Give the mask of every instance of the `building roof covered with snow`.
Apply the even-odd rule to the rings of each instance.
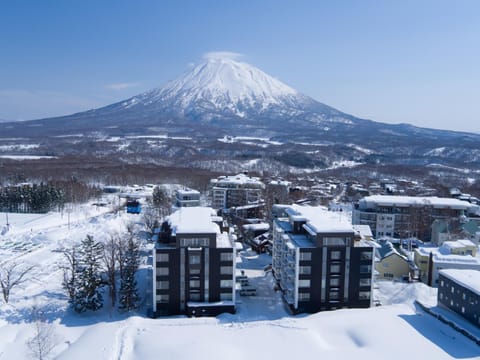
[[[466,201],[462,201],[454,198],[442,198],[433,196],[429,197],[399,196],[387,195],[374,195],[365,197],[359,201],[360,208],[389,207],[387,206],[398,207],[416,207],[429,206],[435,208],[448,208],[460,210],[467,210],[475,208],[476,206]]]
[[[215,179],[211,179],[210,182],[212,186],[223,187],[245,187],[264,188],[265,185],[263,183],[258,177],[252,177],[242,173],[232,176],[221,176]]]
[[[187,207],[185,208],[180,208],[169,216],[168,216],[167,220],[172,229],[172,234],[189,233],[220,233],[220,228],[214,221],[218,215],[214,209],[207,207]]]
[[[305,221],[306,223],[304,226],[307,231],[315,233],[355,233],[350,219],[346,214],[341,211],[330,211],[324,207],[320,206],[302,206],[294,204],[288,209],[286,211],[290,218],[296,221]]]

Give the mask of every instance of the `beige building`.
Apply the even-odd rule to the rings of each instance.
[[[446,241],[439,247],[421,247],[415,250],[414,257],[414,261],[420,271],[420,280],[430,286],[437,286],[438,281],[439,271],[443,269],[469,269],[480,270],[480,259],[476,257],[478,248],[470,240],[459,240],[455,241]]]
[[[410,270],[409,262],[407,257],[399,253],[393,246],[390,242],[386,241],[380,241],[380,247],[376,249],[376,256],[375,269],[377,273],[377,279],[386,280],[396,280],[404,278],[409,276]]]

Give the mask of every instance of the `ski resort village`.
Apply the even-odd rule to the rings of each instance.
[[[281,359],[295,358],[349,359],[480,359],[480,210],[478,199],[455,188],[442,192],[416,182],[399,179],[381,179],[371,183],[345,182],[332,177],[323,179],[300,176],[289,179],[244,173],[215,176],[194,188],[190,182],[135,185],[91,184],[74,180],[39,184],[28,182],[4,184],[0,189],[0,280],[2,291],[0,311],[0,359],[171,359]]]
[[[480,89],[480,1],[115,1],[21,1],[0,1],[0,360],[384,360],[480,360]]]

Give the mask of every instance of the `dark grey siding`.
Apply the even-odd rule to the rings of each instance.
[[[441,274],[439,275],[438,290],[438,302],[442,305],[454,311],[480,328],[480,295],[461,285],[447,277]]]

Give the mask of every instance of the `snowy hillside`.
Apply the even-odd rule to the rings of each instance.
[[[256,298],[237,297],[237,311],[235,315],[225,314],[215,318],[199,318],[173,317],[150,319],[145,316],[149,300],[144,297],[141,309],[129,316],[121,314],[106,303],[101,312],[77,314],[68,308],[67,298],[61,286],[62,272],[58,266],[65,260],[59,250],[81,240],[89,233],[99,240],[106,240],[112,232],[124,232],[128,224],[133,224],[140,235],[143,228],[141,216],[111,212],[114,200],[107,206],[98,207],[86,204],[73,209],[70,214],[51,213],[40,215],[9,214],[10,229],[4,228],[0,237],[0,264],[12,260],[22,264],[35,266],[28,281],[23,288],[14,288],[9,304],[0,303],[0,359],[32,359],[27,342],[35,335],[35,323],[32,319],[32,310],[35,306],[46,321],[52,344],[51,359],[156,359],[160,357],[166,359],[280,359],[320,357],[324,359],[416,359],[427,354],[430,359],[472,359],[480,357],[480,348],[454,330],[416,308],[412,302],[418,297],[424,302],[435,302],[435,292],[422,284],[379,283],[374,296],[384,302],[383,306],[367,309],[347,309],[308,315],[291,316],[286,310],[279,293],[274,291],[271,273],[265,273],[262,268],[272,260],[267,256],[246,251],[240,252],[238,268],[243,269],[258,291]],[[149,265],[148,251],[153,246],[144,240],[142,262],[138,275],[141,294],[145,295]],[[0,213],[0,219],[5,219],[5,214]]]

